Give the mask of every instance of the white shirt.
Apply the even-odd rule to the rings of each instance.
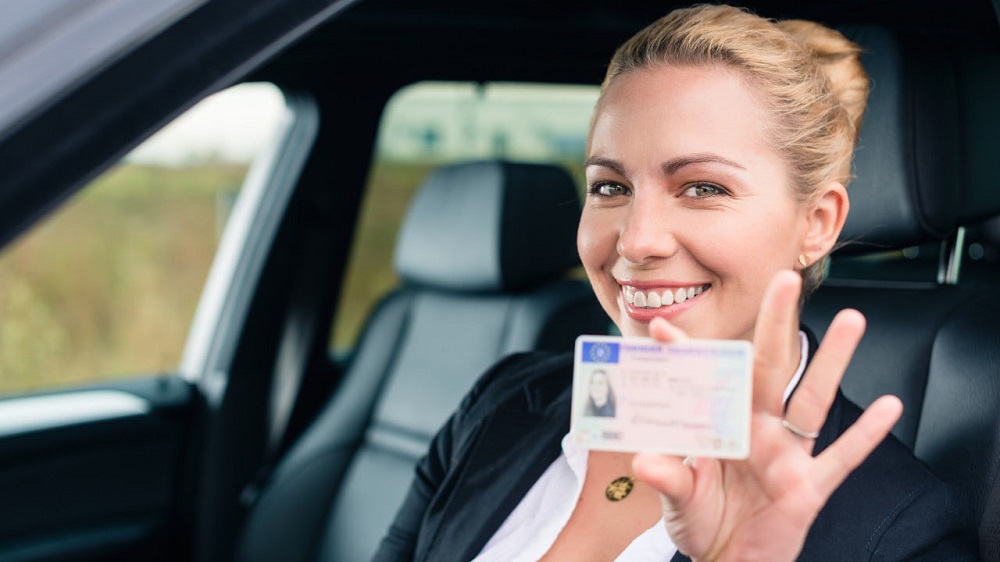
[[[562,454],[544,472],[487,543],[473,562],[534,562],[540,559],[552,546],[574,511],[585,481],[589,451],[575,446],[567,433],[561,442]],[[634,539],[617,558],[615,562],[667,561],[678,551],[668,534],[662,519]],[[804,373],[808,352],[808,340],[806,334],[800,331],[801,353],[798,368],[786,388],[783,397],[786,402]]]

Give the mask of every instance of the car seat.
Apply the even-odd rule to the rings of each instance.
[[[852,207],[842,238],[843,246],[834,257],[831,276],[806,304],[802,321],[821,335],[838,309],[858,308],[868,318],[868,328],[841,385],[846,395],[864,407],[882,394],[891,393],[901,397],[905,410],[893,432],[941,477],[964,493],[978,522],[982,554],[989,559],[997,559],[997,504],[988,502],[1000,459],[1000,368],[1000,298],[993,289],[957,284],[960,248],[959,227],[1000,213],[1000,174],[977,143],[995,143],[982,133],[984,114],[970,113],[970,98],[1000,100],[996,79],[989,76],[997,66],[987,57],[977,63],[956,64],[957,51],[946,49],[946,38],[909,35],[871,26],[844,30],[865,49],[864,61],[873,85],[855,161],[857,179],[849,188]],[[838,262],[868,259],[935,240],[945,249],[937,274],[922,280],[893,280],[891,275],[869,278],[838,276]],[[993,132],[999,122],[994,111]]]
[[[398,236],[394,263],[403,285],[379,303],[368,321],[340,387],[276,467],[248,514],[238,549],[239,561],[307,560],[357,561],[370,559],[400,505],[412,479],[414,467],[434,435],[483,371],[507,353],[535,349],[571,350],[576,336],[582,333],[607,333],[608,321],[587,282],[566,274],[579,263],[574,239],[580,211],[579,196],[570,175],[556,166],[497,162],[478,162],[445,167],[432,175],[415,196]]]

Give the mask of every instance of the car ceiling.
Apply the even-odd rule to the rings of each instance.
[[[48,110],[23,121],[15,129],[0,131],[0,161],[21,164],[0,169],[0,245],[5,243],[167,121],[209,93],[245,79],[273,81],[287,87],[301,87],[316,91],[349,90],[368,96],[392,90],[408,82],[429,79],[491,80],[596,83],[602,78],[605,63],[613,49],[635,31],[682,2],[549,1],[511,0],[493,2],[385,0],[248,0],[211,2],[53,101]],[[808,18],[835,26],[862,23],[875,23],[976,35],[998,46],[1000,40],[994,3],[989,0],[918,2],[903,0],[824,0],[820,1],[762,0],[745,4],[763,16]]]
[[[349,72],[352,64],[363,70],[368,80],[399,78],[411,73],[410,79],[529,80],[556,82],[597,82],[602,78],[605,65],[614,48],[636,31],[675,6],[688,5],[684,2],[614,2],[591,0],[576,3],[565,0],[534,2],[524,0],[478,3],[443,0],[416,3],[403,0],[366,0],[320,29],[259,73],[260,78],[296,82],[336,64],[339,72]],[[787,0],[765,0],[748,4],[759,14],[777,18],[795,17],[811,19],[835,26],[868,23],[940,29],[997,38],[997,19],[989,0],[964,0],[957,3],[908,2],[899,0],[798,2]]]

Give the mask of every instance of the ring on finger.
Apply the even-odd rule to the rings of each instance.
[[[782,417],[782,426],[789,430],[792,433],[799,437],[806,439],[814,439],[818,438],[820,431],[810,432],[804,431],[787,420],[789,419]]]

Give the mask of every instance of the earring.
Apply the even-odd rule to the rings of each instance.
[[[799,258],[798,256],[798,261],[801,265],[804,268],[809,266],[810,258],[807,254],[800,254]]]

